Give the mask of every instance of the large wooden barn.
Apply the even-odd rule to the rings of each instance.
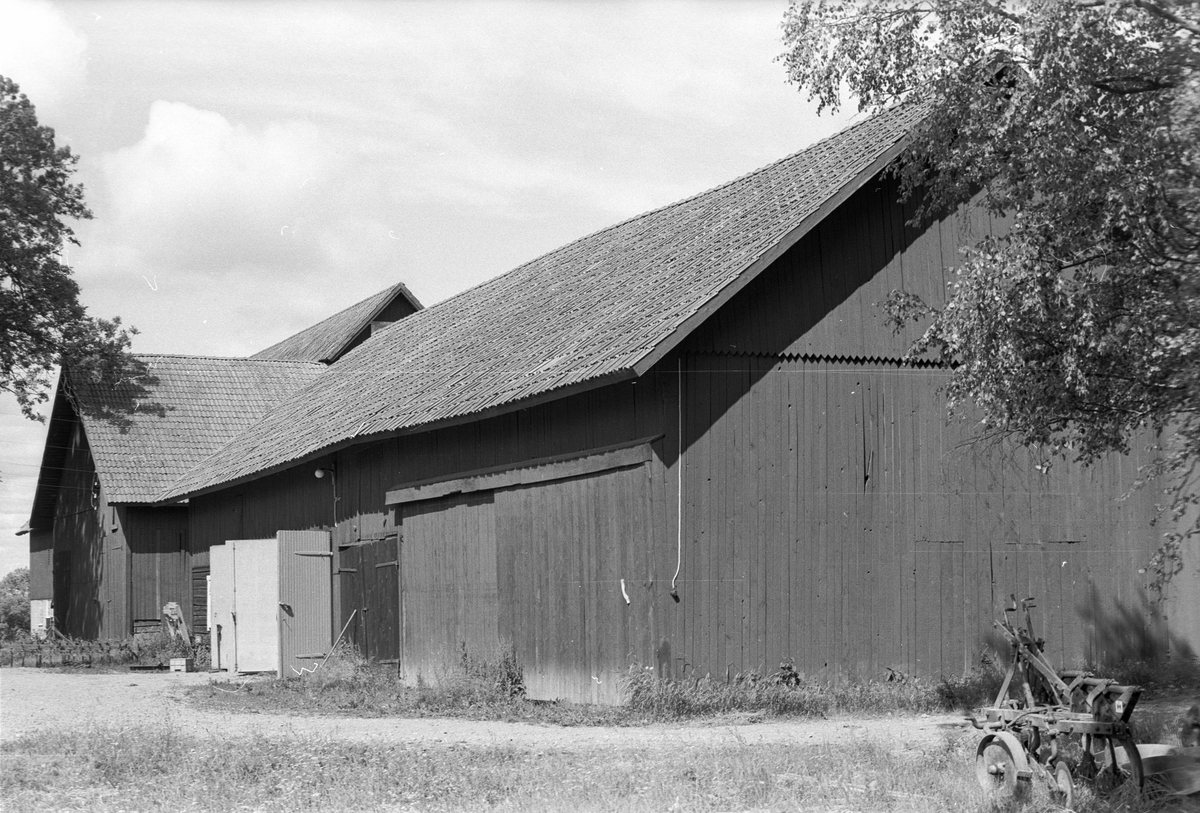
[[[272,536],[277,530],[332,527],[337,548],[397,544],[398,591],[400,669],[411,678],[431,679],[465,652],[483,657],[514,649],[532,697],[612,701],[631,663],[675,677],[772,669],[788,658],[803,672],[878,676],[888,667],[919,674],[957,673],[976,664],[1007,594],[1038,596],[1050,652],[1071,661],[1098,658],[1114,640],[1097,621],[1122,609],[1144,620],[1140,569],[1158,544],[1152,487],[1123,500],[1142,462],[1136,452],[1082,470],[1061,463],[1046,469],[1024,451],[969,443],[976,427],[947,423],[939,389],[947,370],[901,361],[913,333],[892,335],[875,304],[898,288],[941,302],[959,248],[1000,227],[970,207],[916,229],[886,169],[899,153],[916,114],[899,108],[726,185],[590,235],[393,325],[350,353],[160,495],[189,501],[193,562],[224,539]],[[338,590],[364,568],[348,567],[334,577]]]
[[[917,228],[887,169],[900,153],[917,113],[902,107],[868,120],[755,173],[592,234],[381,330],[305,382],[156,496],[161,506],[188,501],[187,557],[194,573],[207,568],[209,547],[231,540],[269,538],[284,530],[332,529],[335,630],[367,601],[396,620],[375,629],[371,655],[397,661],[407,678],[432,680],[462,658],[516,652],[530,697],[612,702],[631,664],[674,678],[773,670],[787,658],[808,675],[873,677],[890,668],[923,675],[958,673],[976,664],[989,643],[992,622],[1010,593],[1038,597],[1048,653],[1067,662],[1099,659],[1122,644],[1105,619],[1120,618],[1138,634],[1159,633],[1145,606],[1141,570],[1159,542],[1153,486],[1124,497],[1143,462],[1138,451],[1082,469],[1060,462],[1048,468],[1024,450],[972,443],[976,426],[948,422],[939,388],[947,369],[901,360],[917,329],[894,336],[875,305],[899,288],[941,303],[960,248],[1003,226],[970,206]]]
[[[81,638],[119,638],[159,626],[163,604],[171,602],[192,610],[191,625],[203,631],[206,567],[193,567],[186,501],[156,503],[164,488],[248,427],[295,390],[314,379],[325,367],[367,339],[382,324],[405,317],[422,307],[399,283],[247,359],[151,355],[138,356],[146,377],[113,388],[74,378],[65,370],[55,394],[30,522],[30,601],[50,604],[57,630]]]

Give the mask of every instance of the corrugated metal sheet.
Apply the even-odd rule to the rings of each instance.
[[[330,533],[325,531],[279,531],[277,535],[279,564],[278,600],[279,620],[279,650],[278,673],[281,678],[299,675],[304,668],[312,669],[328,652],[333,642],[332,621],[332,551]]]
[[[920,109],[901,107],[861,123],[794,156],[705,193],[591,235],[401,321],[341,359],[328,372],[161,494],[163,498],[182,496],[311,455],[334,444],[361,436],[421,426],[486,410],[571,385],[626,374],[670,339],[750,268],[896,146],[921,115]]]
[[[421,310],[422,306],[402,283],[397,283],[270,347],[255,354],[250,358],[295,361],[329,362],[339,358],[360,335],[370,327],[372,321],[378,318],[396,303],[400,303],[402,315]]]

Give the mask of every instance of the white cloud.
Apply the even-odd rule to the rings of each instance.
[[[69,24],[63,14],[46,0],[0,0],[0,72],[17,82],[23,91],[35,104],[43,121],[49,116],[53,118],[58,109],[71,95],[82,87],[86,76],[86,59],[87,39]]]
[[[140,264],[159,272],[183,271],[212,274],[251,268],[299,272],[323,265],[320,238],[330,186],[339,186],[340,159],[315,125],[295,122],[273,123],[258,131],[230,123],[224,116],[180,103],[157,101],[151,107],[147,126],[141,141],[102,158],[105,210],[113,219],[114,232],[141,260]]]

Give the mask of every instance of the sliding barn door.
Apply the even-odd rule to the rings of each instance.
[[[476,492],[405,504],[401,508],[402,536],[400,560],[402,630],[402,668],[408,679],[434,682],[462,664],[464,658],[494,660],[499,654],[496,536],[492,492]]]

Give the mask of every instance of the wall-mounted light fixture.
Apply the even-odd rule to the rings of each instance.
[[[331,463],[329,466],[316,468],[313,473],[315,478],[322,480],[327,477],[331,480],[332,488],[332,523],[331,528],[336,528],[337,522],[337,508],[339,500],[336,473],[336,467]]]

